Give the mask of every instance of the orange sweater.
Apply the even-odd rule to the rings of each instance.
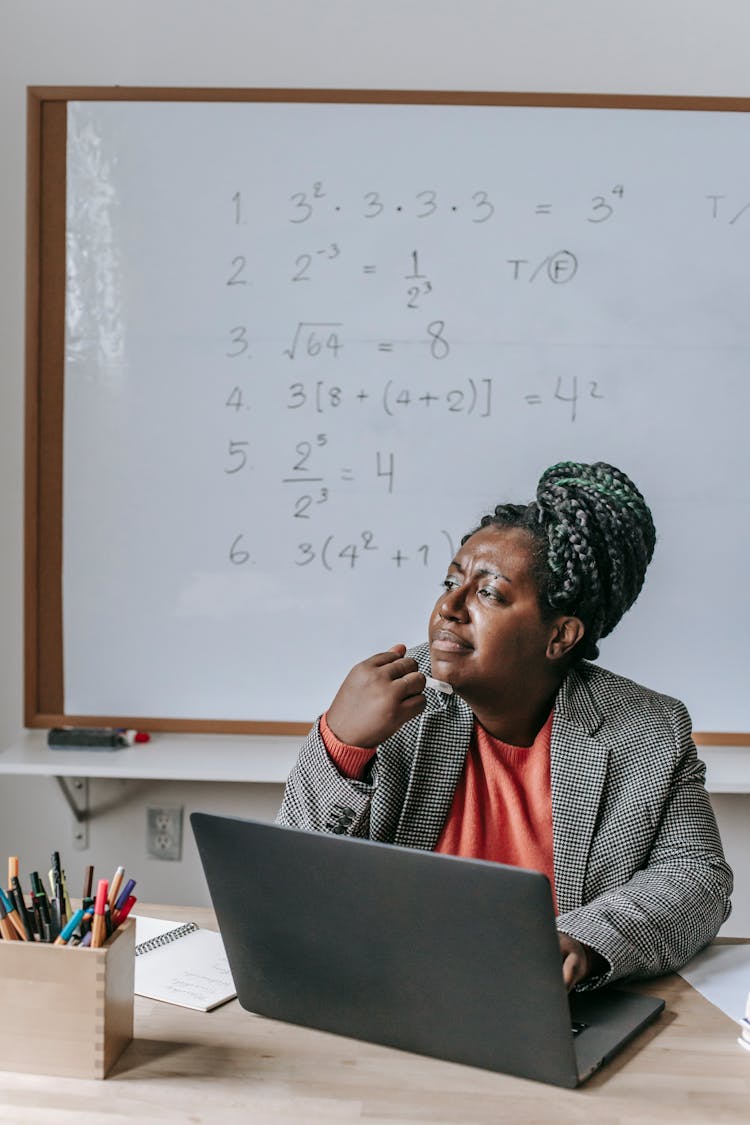
[[[554,894],[553,838],[550,764],[552,713],[530,747],[515,747],[497,740],[476,722],[465,764],[449,813],[435,848],[438,852],[499,862],[540,871],[548,877]],[[348,777],[361,779],[376,750],[348,746],[337,739],[322,716],[321,732],[327,751],[339,770]]]

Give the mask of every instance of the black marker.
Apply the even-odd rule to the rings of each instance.
[[[26,930],[27,940],[33,940],[33,935],[32,916],[30,916],[20,882],[17,876],[13,876],[11,880],[11,896],[15,904],[20,918]]]

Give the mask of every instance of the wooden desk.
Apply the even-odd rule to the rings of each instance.
[[[742,1122],[750,1121],[750,1056],[737,1045],[735,1024],[676,975],[643,987],[666,998],[667,1009],[658,1022],[580,1090],[570,1091],[288,1025],[248,1014],[234,1001],[208,1014],[136,998],[135,1038],[106,1080],[100,1082],[0,1073],[0,1121],[58,1124],[65,1119],[82,1125],[120,1121],[295,1125],[365,1121],[366,1125],[482,1125],[496,1122],[595,1125]],[[179,920],[190,918],[213,928],[210,911],[160,906],[139,911]]]

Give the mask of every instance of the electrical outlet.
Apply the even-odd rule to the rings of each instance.
[[[150,857],[163,860],[177,861],[181,859],[182,841],[183,807],[147,807],[147,853]]]

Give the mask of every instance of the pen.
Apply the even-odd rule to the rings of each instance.
[[[42,941],[49,942],[53,936],[51,922],[48,900],[38,872],[32,871],[29,876],[32,888],[31,899],[37,931]]]
[[[46,943],[51,942],[56,933],[53,934],[52,920],[49,908],[49,903],[45,894],[36,894],[32,893],[32,898],[36,919],[38,914],[38,930],[41,940]]]
[[[108,904],[111,911],[114,906],[118,896],[124,873],[125,867],[120,865],[116,869],[111,882],[108,897]]]
[[[56,896],[49,899],[49,907],[51,931],[58,936],[64,924],[60,907],[60,901]]]
[[[94,865],[87,865],[84,876],[82,900],[82,905],[86,906],[93,903],[92,893],[92,889],[94,869]]]
[[[68,912],[64,892],[64,882],[59,853],[54,851],[51,857],[52,868],[50,872],[50,879],[53,893],[54,911],[58,932],[64,927],[68,916]]]
[[[57,945],[64,945],[68,942],[76,928],[82,919],[85,913],[83,909],[79,909],[72,916],[53,943]]]
[[[69,896],[66,875],[64,869],[61,869],[61,881],[65,915],[68,919],[74,913]]]
[[[131,895],[127,899],[124,904],[117,912],[115,919],[115,925],[119,926],[125,921],[137,900],[135,896]]]
[[[115,911],[119,914],[132,892],[136,884],[136,880],[131,878],[127,881],[115,903]]]
[[[19,864],[19,860],[17,856],[8,856],[8,887],[12,887],[13,879],[18,877]]]
[[[18,940],[17,934],[12,925],[8,920],[6,914],[6,910],[4,904],[0,901],[0,935],[3,940],[10,941]]]
[[[91,910],[81,907],[81,917],[72,932],[67,944],[71,947],[82,945],[86,946],[90,944],[91,938],[91,921],[93,914]]]
[[[24,925],[18,915],[18,911],[12,899],[5,891],[0,888],[0,900],[6,912],[7,917],[21,940],[26,941],[27,939]]]
[[[66,918],[62,888],[62,884],[60,880],[56,875],[52,868],[49,873],[51,892],[49,899],[49,906],[53,927],[58,935],[66,922]]]
[[[45,941],[44,928],[39,905],[39,901],[36,895],[32,891],[31,896],[31,905],[33,920],[33,926],[35,933],[40,941]]]
[[[98,881],[94,913],[91,942],[90,943],[92,948],[99,948],[103,943],[106,937],[105,908],[107,904],[108,880],[102,879]]]
[[[28,940],[33,940],[33,917],[28,910],[26,904],[22,888],[18,876],[14,875],[12,879],[11,895],[16,905],[21,920],[25,927]]]

